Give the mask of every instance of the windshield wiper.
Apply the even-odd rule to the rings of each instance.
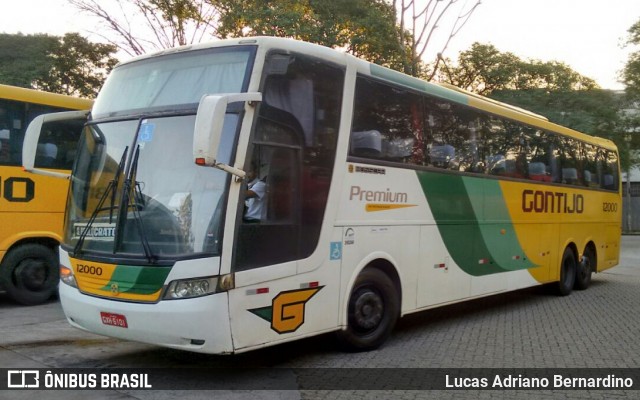
[[[109,223],[113,223],[113,209],[116,208],[115,203],[117,193],[117,189],[120,177],[121,172],[123,171],[126,158],[128,151],[128,145],[125,149],[121,158],[114,178],[110,183],[112,186],[111,204],[109,208],[110,210]]]
[[[115,233],[114,253],[119,248],[121,243],[124,232],[124,228],[129,208],[132,208],[145,256],[149,263],[154,263],[157,258],[153,255],[146,232],[144,228],[143,219],[139,211],[144,208],[145,204],[140,185],[136,180],[140,150],[140,145],[138,145],[135,151],[134,156],[129,169],[129,175],[125,180],[123,186],[123,195],[122,204],[124,205],[120,211],[118,228]]]
[[[112,223],[114,209],[119,208],[115,203],[115,199],[120,175],[123,169],[128,151],[128,145],[124,150],[114,177],[108,184],[106,189],[100,198],[96,207],[92,213],[86,225],[81,233],[75,246],[74,247],[74,254],[78,254],[84,243],[86,237],[98,214],[102,211],[109,211],[110,213],[109,223]],[[102,207],[110,193],[111,195],[111,203],[109,207]]]

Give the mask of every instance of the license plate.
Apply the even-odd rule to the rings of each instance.
[[[104,312],[100,312],[101,319],[103,324],[108,325],[125,328],[128,328],[126,317],[124,315],[120,314]]]

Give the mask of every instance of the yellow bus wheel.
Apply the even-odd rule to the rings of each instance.
[[[574,286],[576,275],[577,264],[575,254],[571,248],[567,247],[564,252],[561,263],[560,268],[560,279],[557,283],[557,293],[561,296],[565,296],[570,294]]]
[[[584,252],[581,261],[577,265],[576,276],[574,288],[578,290],[583,290],[587,289],[591,281],[592,273],[595,269],[596,263],[596,257],[594,252],[591,247],[587,247]]]
[[[50,248],[42,244],[28,243],[14,248],[7,253],[0,266],[0,284],[11,298],[17,302],[26,305],[33,305],[40,304],[48,300],[56,291],[59,279],[59,264],[57,254]]]

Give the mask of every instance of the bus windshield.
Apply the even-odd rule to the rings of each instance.
[[[217,253],[220,245],[220,218],[228,185],[228,174],[217,169],[197,167],[191,160],[192,148],[189,132],[193,131],[195,115],[147,118],[138,126],[137,120],[90,124],[86,127],[81,139],[68,201],[65,231],[65,244],[75,247],[76,251],[89,250],[111,254],[117,253],[154,259],[186,257],[195,253]],[[229,113],[225,119],[225,138],[219,154],[222,159],[229,159],[239,114]],[[131,149],[137,131],[139,136]]]
[[[93,118],[139,113],[142,110],[188,108],[198,103],[204,94],[228,93],[240,93],[248,81],[247,69],[253,57],[255,47],[245,46],[231,49],[225,48],[211,49],[172,54],[138,61],[123,65],[114,69],[100,92],[92,112]]]
[[[126,71],[113,73],[100,96],[100,107],[94,110],[93,119],[85,128],[80,141],[67,206],[64,245],[70,247],[73,253],[87,251],[145,259],[150,263],[160,260],[172,260],[204,253],[214,255],[219,253],[223,211],[230,178],[227,173],[213,168],[198,167],[192,160],[193,133],[197,103],[203,94],[244,91],[249,62],[246,49],[237,49],[234,53],[221,48],[219,60],[211,50],[204,52],[215,67],[206,67],[200,59],[204,53],[197,52],[192,56],[177,59],[171,55],[124,65]],[[218,155],[221,162],[230,163],[240,114],[239,108],[231,106],[225,117],[222,139]],[[160,76],[174,73],[171,69],[181,69],[180,90],[168,84],[167,78],[150,80],[149,74]],[[186,65],[195,65],[191,75],[183,73]],[[245,53],[243,65],[237,63],[241,53]],[[127,96],[114,92],[126,90]],[[183,103],[189,107],[179,107]]]

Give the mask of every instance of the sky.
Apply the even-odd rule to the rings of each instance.
[[[624,67],[632,48],[623,48],[628,29],[640,19],[640,0],[483,0],[467,24],[453,40],[445,52],[446,57],[456,59],[459,52],[467,49],[475,42],[494,45],[500,52],[511,52],[523,59],[552,60],[563,62],[581,74],[596,80],[599,85],[606,89],[623,89],[623,85],[618,82],[620,70]],[[3,0],[3,11],[0,15],[0,32],[29,34],[42,33],[61,35],[67,32],[78,32],[96,41],[101,40],[90,33],[96,29],[96,20],[78,11],[65,0]],[[435,57],[435,53],[426,55],[430,61]],[[474,0],[460,0],[460,4],[466,1],[470,2]]]

